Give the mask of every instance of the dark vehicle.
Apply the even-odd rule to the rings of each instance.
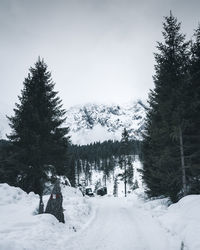
[[[92,197],[94,196],[94,193],[93,193],[91,188],[86,188],[85,191],[85,195]]]
[[[101,187],[103,188],[99,188],[97,191],[97,195],[103,196],[107,194],[107,187]]]

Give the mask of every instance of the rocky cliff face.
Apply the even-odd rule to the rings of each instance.
[[[96,141],[102,141],[110,139],[117,140],[121,140],[121,134],[123,129],[126,128],[133,139],[142,139],[142,132],[144,128],[145,110],[146,108],[142,101],[137,101],[122,105],[119,105],[89,104],[76,106],[70,108],[66,113],[67,117],[66,124],[70,129],[70,133],[72,142],[78,144],[87,144]]]

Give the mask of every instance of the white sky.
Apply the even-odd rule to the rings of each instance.
[[[92,102],[108,103],[112,102],[119,103],[137,99],[146,99],[149,91],[153,86],[152,76],[154,72],[154,61],[153,52],[155,52],[156,41],[162,40],[161,36],[163,16],[169,15],[170,8],[182,24],[182,29],[190,38],[200,19],[200,1],[196,0],[72,0],[0,0],[0,53],[1,57],[0,64],[1,73],[0,90],[0,129],[4,134],[5,114],[10,115],[22,87],[23,80],[27,76],[29,67],[33,66],[39,55],[44,58],[52,74],[53,79],[56,83],[56,89],[63,101],[64,108],[77,104]]]

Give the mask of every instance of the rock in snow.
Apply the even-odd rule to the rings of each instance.
[[[63,198],[60,185],[60,181],[58,180],[57,180],[54,186],[49,199],[47,203],[47,204],[46,208],[45,213],[48,213],[53,215],[57,218],[59,222],[65,223],[64,217],[62,204],[63,202]]]

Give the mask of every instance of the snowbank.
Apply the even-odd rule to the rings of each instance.
[[[82,228],[90,219],[92,213],[89,199],[85,199],[80,192],[80,191],[74,188],[66,186],[62,186],[64,214],[66,223],[59,223],[55,217],[49,214],[37,215],[37,211],[39,202],[39,197],[33,193],[28,194],[19,188],[9,186],[8,184],[0,184],[0,192],[1,196],[0,201],[0,250],[20,250],[24,249],[28,250],[65,249],[65,243],[66,239]],[[47,203],[49,196],[44,196],[44,203]]]
[[[200,231],[200,195],[188,195],[180,200],[176,203],[171,205],[169,199],[166,198],[162,199],[149,200],[145,202],[142,200],[136,202],[137,198],[132,197],[128,198],[135,201],[135,205],[140,207],[150,213],[152,216],[160,225],[171,237],[177,238],[182,246],[181,250],[200,250],[200,237],[199,239]],[[137,196],[141,194],[136,192]]]
[[[190,195],[183,198],[178,202],[169,206],[170,201],[167,199],[160,199],[144,201],[143,190],[142,188],[136,190],[126,198],[117,198],[111,197],[90,199],[83,197],[80,191],[74,188],[67,186],[62,186],[64,214],[66,223],[59,223],[55,217],[49,214],[36,215],[39,201],[39,197],[33,193],[27,194],[19,188],[13,187],[6,184],[0,184],[0,250],[52,250],[57,249],[62,250],[67,249],[67,246],[72,239],[77,240],[77,236],[83,235],[88,225],[95,225],[91,221],[95,218],[96,224],[99,228],[100,223],[103,229],[106,223],[101,216],[98,222],[98,216],[95,217],[95,207],[101,204],[103,216],[110,210],[110,215],[113,223],[118,225],[116,216],[111,215],[117,211],[122,218],[126,218],[125,214],[130,211],[130,217],[126,217],[137,225],[141,232],[141,237],[148,238],[148,242],[151,246],[151,233],[149,237],[148,235],[151,231],[159,237],[166,240],[166,249],[185,250],[200,250],[200,195]],[[44,202],[46,205],[49,196],[44,196]],[[170,247],[167,248],[168,240]],[[126,219],[123,223],[128,223]],[[156,250],[155,248],[148,248]]]
[[[167,211],[164,215],[160,217],[160,220],[163,225],[173,233],[179,236],[184,244],[184,249],[195,250],[199,250],[200,248],[200,240],[199,235],[200,237],[200,195],[190,195],[183,198],[177,203],[170,206]]]

